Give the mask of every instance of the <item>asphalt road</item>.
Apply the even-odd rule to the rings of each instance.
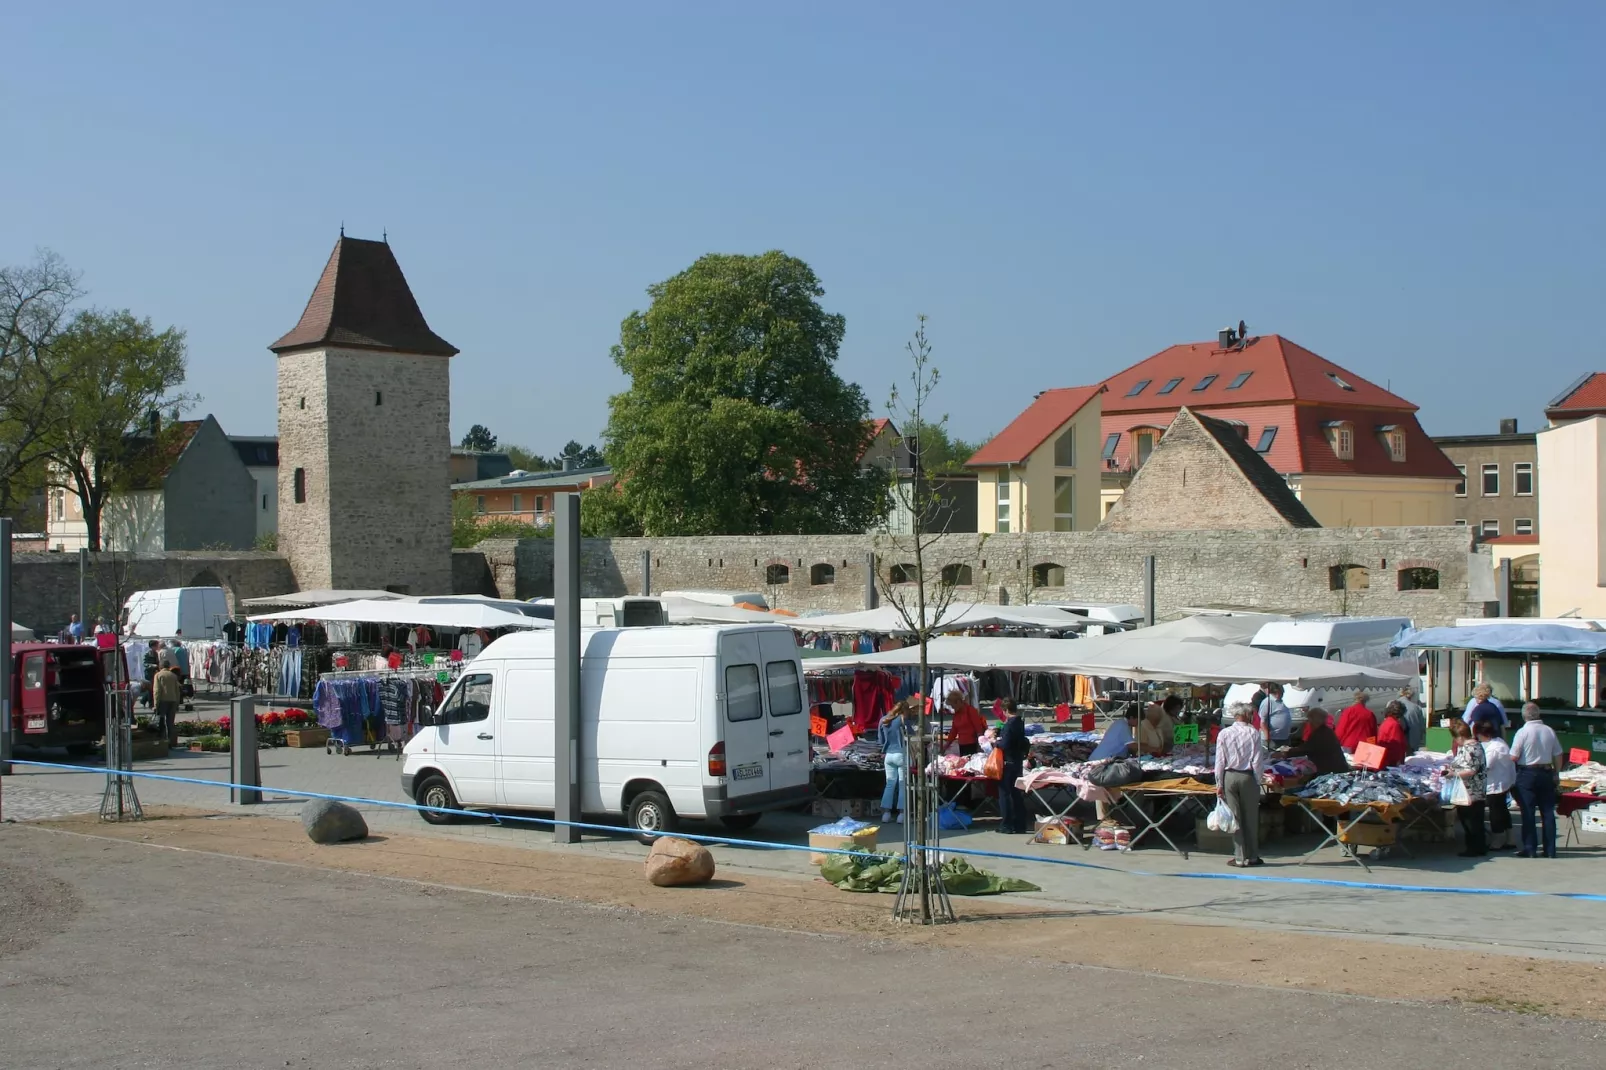
[[[20,1067],[476,1067],[766,1067],[1190,1067],[1412,1067],[1470,1060],[1479,1065],[1593,1065],[1606,1029],[1599,1023],[1159,978],[1132,973],[963,956],[848,937],[828,937],[470,892],[5,826],[0,829],[0,1065]],[[38,919],[36,942],[17,918]]]

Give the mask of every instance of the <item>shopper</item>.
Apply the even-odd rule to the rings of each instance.
[[[1350,767],[1335,732],[1330,725],[1328,712],[1318,706],[1307,711],[1303,741],[1280,752],[1282,757],[1305,757],[1315,765],[1318,774],[1348,772]]]
[[[886,781],[881,802],[881,820],[884,825],[901,819],[905,806],[906,781],[905,712],[911,703],[923,701],[917,696],[898,703],[883,718],[877,730],[878,741],[883,749],[883,759]]]
[[[1024,764],[1029,752],[1029,740],[1025,730],[1025,723],[1012,698],[1004,698],[1001,703],[1005,720],[997,745],[1003,749],[1003,771],[998,786],[1001,819],[1000,831],[1006,834],[1023,834],[1027,832],[1028,819],[1026,797],[1018,783],[1024,772]]]
[[[1149,704],[1142,722],[1138,725],[1139,753],[1143,756],[1168,756],[1173,750],[1175,737],[1175,722],[1168,708],[1173,701],[1180,708],[1182,699],[1171,695],[1163,704],[1158,702]]]
[[[1267,753],[1260,734],[1252,725],[1253,709],[1245,703],[1234,703],[1227,709],[1234,722],[1218,736],[1215,764],[1216,793],[1232,811],[1238,827],[1234,835],[1234,858],[1227,863],[1236,868],[1264,865],[1258,853],[1258,824],[1261,782],[1267,759]]]
[[[1523,723],[1511,741],[1510,752],[1516,768],[1515,784],[1522,820],[1520,857],[1531,858],[1540,857],[1541,845],[1536,833],[1535,810],[1539,812],[1543,836],[1543,857],[1557,857],[1557,829],[1556,812],[1559,774],[1563,751],[1554,731],[1542,722],[1540,709],[1530,701],[1522,707]]]
[[[1515,784],[1516,768],[1507,744],[1495,731],[1493,725],[1487,721],[1478,721],[1474,727],[1474,733],[1484,751],[1486,767],[1486,794],[1489,829],[1489,849],[1504,850],[1511,847],[1510,836],[1512,825],[1509,806],[1509,792]]]
[[[1497,732],[1503,732],[1508,722],[1506,711],[1498,699],[1494,697],[1491,686],[1485,682],[1476,687],[1463,715],[1463,719],[1469,726],[1480,718],[1490,720],[1497,724]]]
[[[1406,729],[1408,752],[1415,753],[1424,747],[1426,738],[1427,718],[1422,706],[1415,700],[1415,691],[1409,684],[1400,689],[1400,702],[1404,709],[1402,721]]]
[[[177,745],[176,726],[176,712],[182,697],[181,683],[171,661],[164,661],[152,682],[152,696],[160,734],[167,740],[169,747]]]
[[[1453,742],[1453,760],[1445,773],[1446,777],[1459,778],[1466,787],[1468,803],[1456,805],[1457,817],[1464,834],[1465,848],[1458,856],[1466,858],[1486,856],[1488,852],[1484,823],[1486,804],[1486,761],[1483,748],[1473,737],[1471,727],[1464,721],[1452,720],[1450,726]]]
[[[65,630],[68,642],[77,643],[83,641],[84,631],[84,626],[77,613],[73,613]]]
[[[1354,694],[1354,703],[1342,711],[1335,729],[1336,734],[1344,750],[1353,752],[1359,743],[1376,736],[1378,726],[1376,716],[1367,705],[1367,692],[1357,690]]]
[[[980,753],[980,739],[987,729],[986,721],[977,709],[969,703],[961,692],[956,689],[947,695],[947,705],[950,711],[951,723],[944,741],[945,745],[958,744],[958,752],[962,755],[974,755]]]
[[[1385,717],[1377,732],[1377,744],[1385,749],[1384,768],[1392,768],[1403,764],[1407,752],[1408,738],[1403,719],[1404,709],[1400,701],[1391,701],[1385,709]]]
[[[1292,715],[1283,700],[1283,688],[1281,684],[1272,683],[1267,685],[1267,694],[1258,707],[1258,724],[1269,747],[1276,748],[1289,745],[1292,728]]]

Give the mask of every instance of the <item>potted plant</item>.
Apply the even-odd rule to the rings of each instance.
[[[297,748],[315,748],[325,746],[330,736],[329,730],[318,725],[312,715],[305,710],[293,709],[284,711],[280,716],[280,723],[283,729],[284,745]]]

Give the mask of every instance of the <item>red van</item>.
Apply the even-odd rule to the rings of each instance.
[[[106,686],[100,651],[88,645],[29,643],[12,644],[13,740],[18,745],[41,747],[65,747],[71,754],[87,754],[104,735]]]

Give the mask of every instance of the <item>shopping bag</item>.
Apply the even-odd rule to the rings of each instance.
[[[1001,746],[994,746],[992,750],[988,753],[983,763],[982,774],[986,779],[999,780],[1003,778],[1004,754]]]
[[[1207,827],[1214,831],[1225,834],[1234,834],[1238,828],[1237,820],[1224,798],[1219,797],[1214,809],[1207,819]]]
[[[1471,806],[1470,792],[1464,779],[1456,777],[1451,780],[1451,793],[1448,801],[1451,806]]]

